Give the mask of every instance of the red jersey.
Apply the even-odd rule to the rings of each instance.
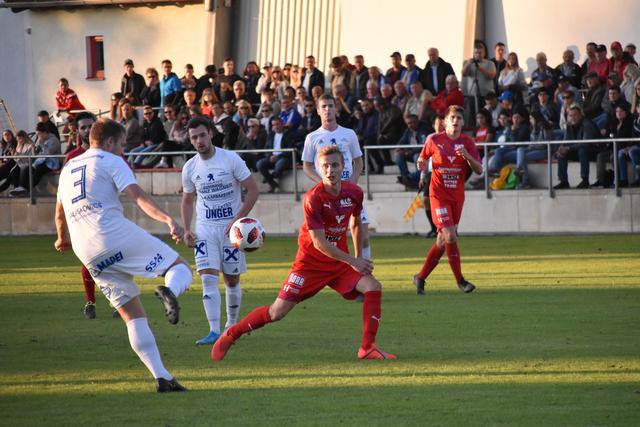
[[[298,250],[293,268],[322,269],[329,271],[331,265],[339,262],[324,254],[315,248],[309,234],[309,230],[324,230],[327,241],[348,254],[347,233],[351,216],[357,216],[361,214],[364,195],[362,189],[349,181],[342,181],[340,195],[334,196],[326,191],[322,182],[319,183],[305,194],[303,201],[304,222],[300,229],[298,240]]]
[[[72,90],[68,88],[67,92],[61,92],[59,89],[56,93],[56,99],[57,109],[61,110],[65,110],[68,112],[72,110],[84,110],[85,108],[78,98],[76,93]],[[70,118],[75,116],[72,114],[68,114]]]
[[[464,146],[471,156],[480,162],[480,156],[475,144],[471,138],[463,134],[455,140],[451,140],[444,131],[439,133],[429,135],[423,147],[419,157],[426,160],[432,157],[432,171],[430,187],[430,196],[441,200],[464,201],[464,185],[468,164],[466,160],[462,157],[457,155],[455,151],[457,147]]]
[[[82,154],[86,151],[82,145],[80,145],[68,153],[66,155],[64,161],[65,164],[70,160]]]

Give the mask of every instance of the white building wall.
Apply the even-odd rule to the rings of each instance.
[[[39,109],[54,110],[58,78],[66,77],[87,109],[108,109],[110,94],[119,91],[121,78],[123,74],[123,63],[126,58],[134,59],[137,73],[144,74],[146,67],[155,67],[161,75],[161,61],[166,58],[173,62],[175,72],[181,77],[184,73],[184,64],[193,63],[197,75],[203,74],[205,65],[203,60],[205,24],[205,16],[202,5],[187,5],[183,7],[171,6],[159,6],[154,8],[138,7],[128,9],[110,8],[89,8],[66,10],[22,12],[30,15],[32,56],[33,60],[33,104]],[[86,55],[85,36],[104,35],[105,80],[86,80]]]
[[[509,50],[518,53],[521,66],[529,77],[535,66],[535,54],[540,51],[546,52],[549,65],[554,67],[562,62],[562,52],[568,48],[574,51],[577,64],[581,64],[586,59],[584,48],[589,41],[605,44],[608,50],[611,43],[616,40],[621,42],[623,46],[630,42],[640,46],[640,30],[637,25],[640,18],[640,0],[609,0],[604,2],[573,0],[538,0],[534,2],[524,2],[520,0],[484,0],[486,5],[486,40],[490,50],[497,41],[503,41]]]
[[[27,129],[32,126],[30,118],[34,116],[30,108],[29,83],[33,79],[25,72],[28,68],[26,52],[27,48],[27,34],[24,14],[15,14],[9,9],[0,9],[0,59],[0,99],[4,100],[10,109],[16,125],[17,129]]]

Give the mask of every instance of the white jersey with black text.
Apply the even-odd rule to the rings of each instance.
[[[196,220],[198,224],[205,224],[220,227],[225,227],[241,208],[241,182],[247,179],[251,174],[245,163],[237,153],[215,147],[215,154],[210,158],[205,160],[198,154],[185,163],[182,172],[182,184],[184,193],[197,193],[196,208]]]
[[[314,162],[316,171],[320,177],[322,176],[317,159],[320,151],[324,146],[337,145],[344,157],[345,165],[342,176],[342,180],[347,180],[352,176],[353,170],[353,159],[363,156],[359,144],[357,136],[353,130],[338,125],[335,131],[330,131],[321,127],[307,135],[305,141],[302,156],[303,162]]]

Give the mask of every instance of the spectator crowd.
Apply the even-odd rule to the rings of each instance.
[[[177,156],[145,156],[141,153],[191,151],[186,125],[190,117],[207,116],[214,126],[213,145],[232,150],[248,150],[241,155],[251,170],[260,172],[273,192],[278,188],[278,179],[294,166],[289,148],[301,153],[306,135],[321,126],[314,102],[326,92],[335,96],[339,125],[354,129],[362,146],[416,145],[412,148],[367,150],[369,173],[384,173],[384,165],[398,165],[398,181],[410,189],[418,186],[418,174],[410,169],[427,135],[441,130],[442,114],[451,105],[464,106],[466,130],[479,143],[493,143],[484,162],[486,173],[496,177],[505,165],[514,164],[521,189],[531,188],[527,164],[548,159],[546,146],[531,142],[562,140],[570,141],[601,139],[601,144],[554,144],[554,156],[557,163],[558,189],[569,188],[568,161],[579,160],[581,180],[575,188],[610,187],[616,179],[607,168],[613,154],[609,138],[640,138],[640,70],[634,57],[637,48],[633,45],[587,43],[584,63],[576,64],[572,50],[566,50],[559,65],[551,67],[544,52],[535,54],[536,67],[527,82],[516,52],[508,52],[504,43],[496,43],[491,59],[484,41],[476,41],[472,57],[464,61],[459,77],[435,47],[428,49],[428,62],[419,68],[414,55],[392,52],[388,69],[366,64],[363,55],[333,57],[327,77],[318,67],[312,54],[306,57],[303,65],[248,62],[239,74],[233,58],[226,58],[220,68],[209,64],[198,78],[192,65],[186,63],[180,78],[169,59],[162,60],[160,70],[148,67],[142,75],[137,73],[132,59],[126,60],[119,90],[111,95],[109,116],[126,127],[126,153],[133,168],[172,168]],[[52,118],[67,116],[63,130],[67,145],[63,154],[59,131],[46,110],[39,113],[34,143],[25,131],[3,130],[0,155],[68,154],[88,143],[78,123],[93,118],[79,99],[65,78],[60,79],[55,97],[57,108]],[[33,186],[48,172],[60,169],[63,163],[56,158],[37,157],[31,163],[25,159],[0,159],[0,192],[12,187],[11,196],[28,195],[30,167]],[[640,142],[618,144],[619,186],[640,186]],[[590,164],[596,161],[596,179],[590,182]],[[470,185],[481,186],[485,180],[472,176]],[[627,163],[633,164],[634,176],[628,176]]]

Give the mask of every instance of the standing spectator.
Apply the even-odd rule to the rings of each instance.
[[[201,101],[200,104],[201,114],[210,118],[213,118],[212,106],[219,102],[217,98],[213,89],[211,88],[205,88],[202,93]]]
[[[406,127],[402,113],[398,107],[385,101],[380,97],[374,98],[374,106],[378,112],[378,120],[377,145],[396,145]],[[387,165],[392,165],[391,154],[390,150],[386,149],[378,150],[384,162],[382,166]],[[379,168],[379,172],[384,170]]]
[[[183,90],[189,89],[193,89],[196,94],[196,88],[197,82],[194,75],[194,68],[192,64],[189,63],[185,65],[185,74],[180,80]]]
[[[310,55],[305,58],[305,67],[302,78],[301,84],[306,90],[308,95],[312,95],[312,89],[317,86],[321,86],[323,93],[325,88],[325,77],[323,73],[318,69],[316,67],[315,56]]]
[[[589,189],[589,184],[590,154],[592,150],[588,144],[559,145],[556,155],[558,159],[558,178],[559,182],[553,189],[566,189],[570,188],[567,171],[568,167],[568,161],[578,159],[580,162],[580,169],[581,181],[576,188],[581,189]],[[598,139],[600,135],[596,126],[584,114],[581,106],[577,104],[573,104],[569,108],[567,124],[564,140],[568,141]],[[597,81],[597,74],[595,78]]]
[[[583,76],[589,72],[592,65],[596,60],[596,52],[598,45],[594,42],[590,42],[586,44],[585,53],[587,57],[583,63],[581,67]]]
[[[621,43],[615,40],[610,47],[611,52],[610,65],[610,72],[616,72],[620,76],[622,76],[627,65],[633,63],[630,57],[624,54]]]
[[[397,178],[399,183],[404,185],[406,190],[412,190],[417,188],[420,172],[409,173],[408,162],[416,163],[422,145],[432,130],[427,127],[422,121],[421,123],[416,115],[410,114],[404,117],[406,128],[402,136],[398,141],[398,145],[416,145],[415,149],[399,148],[395,149],[393,157],[395,163],[398,167],[400,174]]]
[[[640,77],[640,68],[635,64],[631,63],[625,66],[623,76],[623,80],[620,86],[621,92],[625,100],[630,103],[632,102],[634,94],[634,84]]]
[[[256,90],[261,74],[258,66],[255,61],[249,61],[246,66],[243,74],[243,78],[245,85],[245,91],[247,95],[248,99],[251,104],[260,104],[260,99],[259,94]]]
[[[147,81],[147,86],[141,91],[140,98],[141,105],[148,105],[154,108],[160,107],[161,101],[161,97],[160,88],[157,69],[153,68],[148,68],[145,73]]]
[[[291,68],[290,75],[290,85],[295,88],[297,89],[297,88],[302,86],[302,71],[300,66],[296,64],[293,64]]]
[[[439,53],[438,49],[433,47],[428,49],[428,55],[429,59],[422,71],[420,79],[423,85],[423,88],[435,96],[443,90],[445,86],[445,80],[448,75],[456,75],[451,65],[439,57]]]
[[[347,69],[343,67],[342,60],[339,56],[332,58],[330,67],[331,71],[331,94],[335,93],[335,90],[338,85],[344,86],[348,92],[349,88],[348,87],[350,83],[351,74]]]
[[[415,82],[420,81],[420,75],[423,70],[416,65],[415,55],[411,54],[407,54],[405,57],[405,62],[406,68],[402,71],[400,76],[400,80],[404,82],[406,88],[411,89],[411,85]]]
[[[184,108],[189,109],[193,106],[197,105],[195,89],[191,88],[183,90],[183,95],[181,100],[175,110],[179,110]]]
[[[273,194],[279,186],[278,180],[281,178],[285,171],[292,168],[291,153],[281,151],[282,149],[293,148],[294,144],[294,137],[292,133],[284,128],[282,120],[278,116],[274,116],[271,120],[272,130],[267,139],[265,149],[271,149],[273,151],[257,162],[257,168],[263,176],[270,188],[268,192]],[[273,173],[269,172],[273,168]]]
[[[172,62],[167,59],[162,61],[163,76],[160,81],[161,106],[178,103],[180,99],[180,93],[182,88],[180,80],[176,74],[172,70]]]
[[[121,80],[120,92],[134,104],[132,105],[141,105],[141,94],[146,85],[144,78],[139,74],[134,71],[134,63],[132,59],[126,59],[124,62],[124,68],[125,72]]]
[[[61,154],[61,144],[58,138],[48,132],[46,126],[42,123],[36,124],[36,134],[37,138],[34,152],[43,155],[57,155]],[[37,157],[31,165],[32,177],[32,188],[36,186],[44,175],[52,171],[60,169],[61,162],[59,158]],[[29,190],[29,167],[25,167],[20,169],[20,176],[19,185],[9,193],[13,196],[24,196],[28,194]]]
[[[86,111],[80,113],[76,116],[75,123],[77,130],[75,149],[65,154],[64,163],[65,164],[70,160],[82,154],[89,149],[89,135],[91,127],[95,122],[97,118],[91,113]]]
[[[60,78],[58,86],[58,90],[55,97],[57,109],[56,116],[60,116],[61,112],[66,112],[67,114],[68,121],[72,121],[75,117],[75,114],[70,111],[85,110],[85,108],[74,91],[69,86],[69,81],[65,78]]]
[[[502,70],[499,75],[497,81],[498,93],[508,90],[513,94],[515,98],[514,102],[521,105],[524,101],[524,95],[527,89],[524,73],[519,64],[518,55],[514,52],[510,52],[508,55]]]
[[[631,102],[631,111],[637,111],[637,108],[640,104],[640,78],[635,80],[634,87],[634,92],[630,102]]]
[[[125,129],[126,135],[125,144],[123,148],[125,152],[129,152],[133,149],[142,145],[143,141],[143,130],[138,119],[135,116],[133,107],[128,99],[124,99],[120,101],[121,117],[122,115],[121,123]],[[88,148],[88,131],[87,133],[87,150]]]
[[[260,77],[257,84],[256,88],[256,92],[262,95],[265,89],[270,89],[271,87],[273,68],[273,64],[270,62],[266,62],[263,66],[263,73]],[[264,102],[264,98],[262,98],[262,102]]]
[[[143,113],[144,118],[143,127],[143,145],[130,151],[131,154],[140,153],[145,153],[154,151],[160,144],[166,140],[167,136],[162,123],[150,106],[143,106]],[[135,156],[133,163],[134,167],[138,168],[145,167],[152,167],[161,161],[157,156]]]
[[[364,64],[364,59],[362,55],[356,55],[354,58],[354,69],[351,73],[351,78],[349,86],[351,90],[352,95],[355,101],[358,101],[366,97],[367,89],[367,82],[369,78],[368,69]]]
[[[574,62],[574,51],[568,49],[563,52],[563,62],[556,67],[555,72],[557,78],[559,79],[560,76],[564,76],[573,87],[578,88],[581,86],[582,78],[583,74],[582,69],[579,65]]]
[[[429,91],[423,89],[422,83],[418,80],[411,84],[411,91],[412,95],[408,98],[405,108],[405,114],[411,114],[416,115],[419,119],[421,121],[429,122],[430,104],[433,98],[433,97]]]
[[[595,56],[595,60],[590,62],[588,69],[588,73],[596,73],[602,84],[605,84],[608,76],[611,70],[611,64],[607,57],[607,49],[605,45],[601,44],[596,47]]]
[[[49,113],[45,109],[38,112],[37,117],[38,123],[43,123],[47,132],[52,134],[56,136],[56,138],[60,139],[59,131],[57,127],[50,119]]]
[[[242,79],[242,77],[235,73],[235,63],[233,59],[229,57],[224,59],[223,66],[223,71],[224,69],[223,75],[219,76],[219,83],[227,83],[231,88],[235,82]]]
[[[406,68],[402,64],[402,57],[400,53],[396,51],[390,55],[392,65],[393,66],[386,71],[385,75],[389,84],[393,85],[396,81],[400,80],[402,73]]]
[[[20,180],[21,170],[28,168],[31,161],[27,156],[35,154],[35,147],[25,131],[21,130],[16,133],[16,144],[13,151],[4,151],[5,155],[23,156],[15,160],[13,164],[7,162],[0,166],[0,176],[6,177],[5,181],[0,186],[0,193],[8,189],[10,185],[16,187],[20,186]]]
[[[505,59],[506,46],[503,42],[498,42],[494,47],[494,57],[490,59],[494,63],[496,70],[496,76],[494,79],[494,91],[498,92],[498,86],[499,84],[498,79],[502,71],[507,65],[507,59]]]
[[[476,112],[484,105],[484,96],[488,93],[494,91],[494,79],[496,75],[496,69],[494,64],[489,60],[485,59],[486,53],[481,45],[477,44],[474,50],[473,58],[467,60],[463,65],[462,72],[463,79],[462,84],[462,91],[465,96],[466,109],[471,117],[475,117]],[[467,120],[471,123],[473,121]]]
[[[628,43],[625,47],[624,52],[625,55],[629,58],[632,63],[638,65],[638,64],[635,59],[636,50],[636,46],[632,43]]]
[[[446,77],[444,88],[433,100],[431,103],[431,107],[437,115],[444,115],[445,111],[452,105],[464,106],[464,96],[458,85],[458,82],[456,76],[452,74]]]
[[[197,99],[200,100],[205,89],[215,90],[217,83],[217,69],[215,65],[211,64],[205,67],[205,74],[198,78],[196,82],[196,91]],[[216,96],[217,99],[217,93]]]

